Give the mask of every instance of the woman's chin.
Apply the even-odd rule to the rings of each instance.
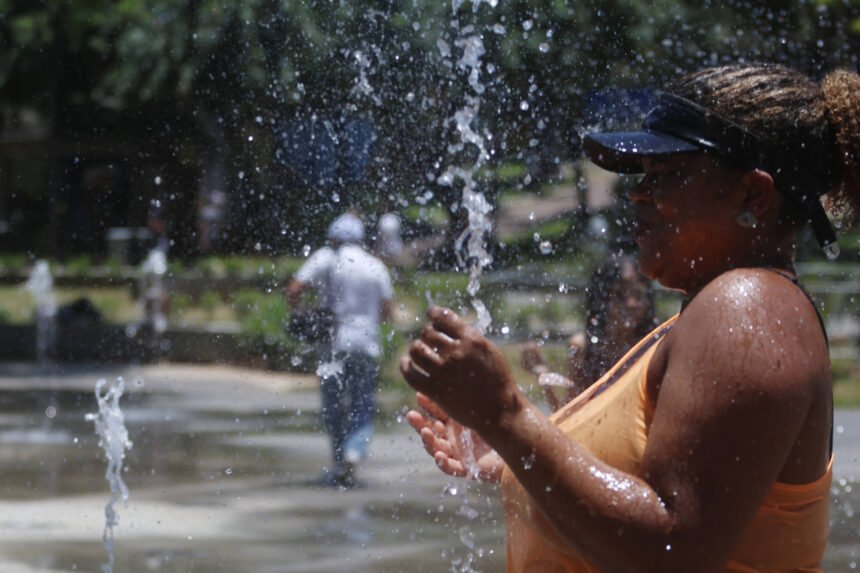
[[[639,273],[651,280],[659,280],[660,257],[654,253],[649,251],[640,249],[638,257],[638,269]]]

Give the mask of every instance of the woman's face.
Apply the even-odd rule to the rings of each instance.
[[[659,281],[666,287],[689,291],[699,287],[725,270],[740,246],[735,218],[742,206],[739,193],[735,192],[742,172],[721,167],[709,156],[702,152],[659,159],[646,159],[643,179],[631,190],[629,196],[635,207],[635,239],[640,248],[639,261],[640,270],[645,276]]]

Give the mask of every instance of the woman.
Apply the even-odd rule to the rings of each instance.
[[[589,135],[584,146],[592,161],[621,173],[645,172],[632,192],[641,272],[686,295],[682,311],[639,342],[602,379],[548,419],[519,391],[499,350],[448,309],[431,308],[429,324],[401,362],[402,375],[417,391],[426,413],[411,412],[408,417],[443,472],[500,481],[508,527],[508,571],[573,572],[618,571],[774,572],[819,570],[827,538],[827,498],[832,469],[832,397],[827,342],[816,309],[794,279],[793,259],[798,232],[809,219],[822,247],[833,253],[834,237],[818,197],[827,192],[845,215],[856,213],[860,197],[860,81],[855,72],[832,72],[819,86],[798,73],[777,65],[740,65],[709,69],[683,77],[663,94],[638,133]],[[456,436],[463,426],[473,429],[474,451],[464,452]]]
[[[629,348],[656,326],[654,312],[654,297],[651,282],[638,272],[634,258],[628,254],[611,257],[597,266],[591,275],[586,293],[585,331],[573,334],[568,341],[568,378],[551,371],[539,346],[533,342],[525,344],[521,353],[521,366],[536,376],[553,411],[557,410],[567,402],[581,393],[595,380],[627,352]]]

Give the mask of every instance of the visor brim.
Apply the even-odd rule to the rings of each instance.
[[[594,163],[604,169],[622,174],[632,174],[644,172],[642,163],[643,159],[653,157],[662,157],[702,151],[700,147],[681,139],[660,133],[645,131],[617,132],[595,133],[584,136],[583,147],[586,156]]]

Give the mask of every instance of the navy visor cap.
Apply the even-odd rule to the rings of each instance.
[[[695,152],[709,152],[740,165],[753,166],[758,162],[756,138],[744,128],[690,101],[666,92],[659,92],[654,107],[645,118],[640,131],[591,133],[585,136],[583,146],[586,156],[599,166],[610,171],[624,174],[639,173],[643,171],[642,162],[643,158],[656,158]]]
[[[695,103],[670,93],[660,92],[657,96],[656,104],[643,121],[641,131],[592,133],[584,136],[583,149],[589,159],[602,168],[622,174],[642,173],[644,158],[658,158],[694,152],[710,153],[737,167],[765,170],[773,176],[778,189],[806,208],[815,236],[828,258],[837,258],[839,251],[835,233],[819,200],[822,178],[813,166],[826,162],[797,158],[785,153],[766,152],[756,136],[741,126]]]

